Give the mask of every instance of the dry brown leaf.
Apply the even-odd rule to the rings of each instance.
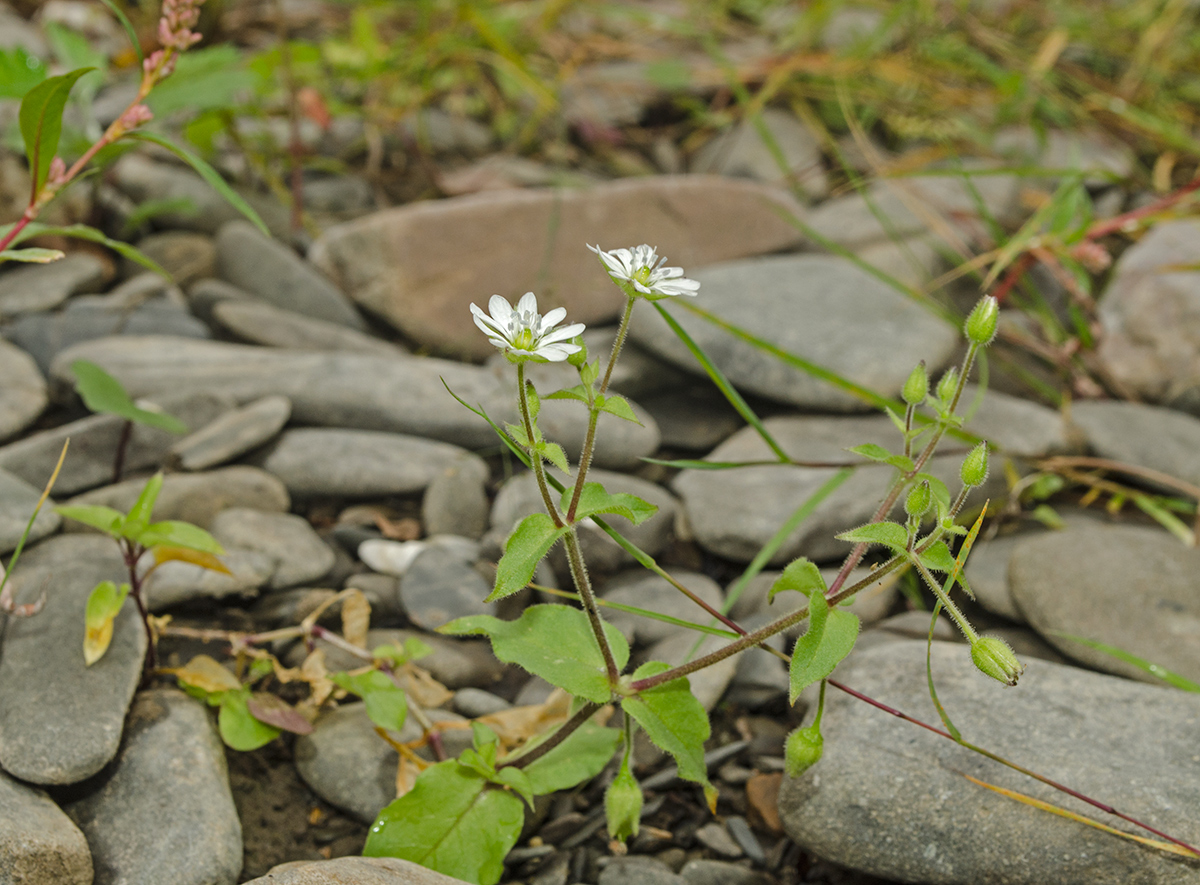
[[[151,549],[157,565],[170,561],[179,561],[188,563],[231,576],[234,574],[215,555],[202,551],[179,547],[169,546],[157,546]]]
[[[426,671],[416,666],[408,664],[398,674],[400,686],[416,704],[423,708],[431,709],[440,707],[453,697],[453,692],[436,680]]]
[[[395,784],[397,798],[405,796],[414,786],[421,769],[406,756],[401,756],[398,764]]]
[[[371,608],[369,603],[362,591],[355,588],[350,588],[343,593],[341,613],[344,638],[353,645],[365,649],[367,644],[367,636],[369,628]]]
[[[530,738],[542,733],[548,728],[566,721],[570,713],[570,697],[564,690],[556,688],[543,704],[511,708],[481,717],[477,721],[487,725],[495,731],[504,749],[511,750]]]
[[[201,654],[193,657],[185,666],[165,671],[174,674],[178,680],[206,692],[213,693],[240,688],[240,682],[233,673],[210,656]]]
[[[336,688],[335,684],[328,677],[326,668],[324,651],[318,648],[313,650],[306,658],[300,669],[300,678],[309,683],[311,692],[310,699],[315,706],[319,706],[324,703]]]

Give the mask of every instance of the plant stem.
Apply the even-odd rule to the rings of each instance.
[[[156,643],[149,616],[142,593],[142,580],[137,571],[137,564],[145,549],[139,545],[122,538],[119,543],[130,580],[130,593],[137,607],[147,639],[147,650],[143,666],[143,683],[147,682],[157,666]]]
[[[575,584],[594,635],[604,658],[609,685],[615,688],[620,678],[620,673],[604,630],[604,623],[599,612],[579,545],[576,529],[572,525],[564,538],[572,579]]]
[[[589,701],[568,720],[564,723],[547,739],[515,759],[501,763],[496,769],[511,767],[522,769],[548,754],[585,723],[599,710],[601,705]]]
[[[911,562],[946,610],[950,614],[969,643],[974,644],[978,637],[976,632],[966,618],[949,597],[949,595],[919,559],[913,555]]]
[[[570,504],[568,508],[566,518],[569,523],[574,522],[578,504],[594,452],[595,438],[599,416],[599,411],[593,397],[589,393],[589,422],[584,444],[581,450],[579,466]],[[607,367],[599,388],[598,393],[602,396],[607,389],[616,363],[626,337],[635,299],[632,295],[628,300],[609,357]]]
[[[530,464],[534,472],[544,505],[556,528],[560,528],[565,524],[550,496],[541,455],[535,448],[534,424],[529,409],[526,387],[524,362],[517,362],[517,373],[519,406],[528,445]]]
[[[112,481],[115,485],[121,481],[126,454],[133,429],[133,422],[127,419],[123,424],[116,448],[114,460]]]

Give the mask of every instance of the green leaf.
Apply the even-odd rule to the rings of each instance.
[[[704,759],[704,743],[710,736],[710,726],[707,712],[691,692],[688,678],[682,677],[622,700],[622,709],[643,728],[654,744],[672,755],[676,761],[680,777],[701,784],[704,788],[711,807],[715,802],[715,791],[708,779]],[[650,661],[638,668],[633,675],[634,680],[646,678],[670,670],[670,665],[662,662]]]
[[[235,750],[246,751],[254,750],[268,743],[281,733],[280,729],[259,720],[251,713],[248,705],[251,695],[250,686],[244,686],[240,689],[227,691],[221,694],[219,703],[218,726],[219,732],[226,745]]]
[[[25,263],[34,263],[47,264],[65,257],[65,253],[60,250],[44,248],[31,248],[0,251],[0,261],[10,260]]]
[[[788,564],[779,577],[773,583],[768,594],[768,602],[771,602],[777,593],[792,590],[803,593],[806,597],[815,592],[820,593],[823,597],[827,589],[825,581],[816,565],[806,558],[800,558]]]
[[[512,793],[489,786],[486,780],[460,766],[457,760],[447,760],[429,768],[418,777],[413,789],[384,808],[371,828],[363,852],[364,856],[395,857],[411,861],[446,875],[481,885],[494,885],[503,874],[503,859],[516,843],[524,824],[525,817],[523,803]]]
[[[599,376],[600,371],[599,367],[600,361],[598,357],[594,361],[584,364],[579,370],[581,382],[584,387],[589,388],[595,383]]]
[[[407,699],[405,694],[388,675],[378,670],[371,670],[358,674],[343,672],[330,674],[331,681],[348,691],[362,697],[368,716],[375,725],[398,732],[403,726],[407,715]]]
[[[876,444],[864,444],[847,449],[853,453],[858,454],[872,461],[888,464],[906,472],[913,469],[914,463],[909,457],[892,453],[885,448]]]
[[[47,178],[50,165],[57,151],[62,128],[62,116],[69,93],[77,80],[95,68],[88,67],[75,70],[63,75],[46,79],[29,90],[22,100],[19,111],[19,122],[31,173],[33,194],[39,193]]]
[[[172,279],[171,275],[157,263],[131,244],[106,236],[103,232],[84,224],[77,224],[66,226],[54,226],[35,223],[30,223],[19,233],[14,242],[18,243],[35,236],[44,236],[48,235],[70,237],[100,244],[141,265],[167,279]]]
[[[810,595],[808,628],[805,634],[798,639],[793,650],[789,671],[789,702],[794,704],[800,693],[808,686],[829,676],[840,661],[846,657],[853,648],[859,629],[859,620],[857,616],[842,608],[829,609],[823,593],[815,592]]]
[[[402,645],[390,644],[378,646],[372,650],[372,656],[377,659],[389,660],[393,665],[398,667],[410,661],[419,659],[432,653],[433,648],[417,637],[412,637],[405,640]]]
[[[496,657],[503,662],[516,664],[573,695],[598,703],[607,703],[611,697],[603,656],[591,629],[587,616],[582,610],[561,605],[545,604],[528,607],[515,621],[504,621],[488,615],[467,616],[440,627],[438,632],[453,635],[487,635],[491,641]],[[620,631],[605,623],[605,633],[618,667],[623,668],[628,660],[629,646]]]
[[[178,56],[174,75],[158,84],[147,97],[146,104],[158,118],[186,110],[190,116],[208,110],[227,110],[236,105],[239,93],[251,91],[255,84],[255,76],[244,68],[240,50],[231,44],[222,44],[188,51]]]
[[[141,534],[148,529],[150,517],[163,483],[163,474],[160,472],[151,477],[146,483],[134,504],[125,518],[120,531],[123,536],[140,543]]]
[[[569,473],[569,464],[565,452],[561,446],[555,443],[543,441],[538,443],[537,450],[539,454],[564,473]]]
[[[904,435],[907,431],[905,421],[889,406],[886,405],[882,407],[896,428]]]
[[[640,421],[626,399],[617,394],[609,394],[596,397],[596,404],[600,411],[609,413],[628,421],[641,425]]]
[[[577,400],[586,403],[588,402],[588,390],[583,384],[560,390],[545,396],[545,399],[562,399]]]
[[[62,516],[82,523],[112,536],[116,537],[125,518],[123,514],[112,508],[99,505],[65,505],[54,508]]]
[[[920,560],[927,568],[948,574],[955,569],[956,561],[948,547],[943,541],[937,541],[930,548],[920,555]]]
[[[531,580],[538,564],[554,544],[570,530],[567,526],[557,527],[546,513],[534,513],[524,518],[506,541],[504,553],[498,565],[494,590],[484,601],[490,602],[509,596],[523,589]]]
[[[528,776],[534,795],[543,795],[562,790],[570,789],[595,777],[602,771],[616,751],[622,736],[620,729],[603,727],[589,720],[558,746],[523,769]],[[521,750],[532,749],[532,744]]]
[[[868,524],[834,536],[838,539],[856,543],[880,544],[901,552],[906,549],[908,535],[904,527],[894,522],[881,522]]]
[[[113,622],[119,612],[130,589],[130,584],[123,584],[119,587],[111,581],[104,581],[97,585],[89,595],[85,610],[85,636],[83,649],[86,666],[90,666],[102,657],[111,643],[113,632]]]
[[[0,98],[21,98],[35,86],[46,79],[46,65],[37,56],[31,55],[23,48],[18,46],[13,49],[0,51]]]
[[[76,378],[76,388],[88,409],[94,412],[112,414],[140,424],[178,434],[186,434],[189,428],[180,420],[165,413],[147,410],[136,405],[120,383],[96,364],[83,360],[77,360],[70,366]]]
[[[531,810],[534,805],[534,794],[529,777],[523,770],[513,767],[499,769],[493,782],[511,789],[525,800]]]
[[[187,149],[153,133],[142,131],[130,132],[125,137],[155,144],[173,153],[191,166],[203,179],[259,229],[265,236],[270,236],[270,232],[255,210],[238,194],[229,186],[215,169],[200,157]]]
[[[1077,643],[1109,655],[1161,679],[1174,687],[1189,692],[1200,693],[1200,684],[1161,666],[1132,654],[1117,647],[1076,635],[1055,630],[1051,630],[1052,634],[1063,639]]]
[[[635,525],[639,525],[657,512],[658,507],[634,495],[626,493],[608,494],[599,482],[586,482],[583,488],[575,514],[577,521],[596,514],[611,514],[623,516]],[[563,496],[561,503],[564,511],[569,505],[573,491],[569,489]]]
[[[149,524],[136,540],[147,548],[162,546],[177,547],[219,555],[225,553],[224,549],[209,532],[193,524],[181,521],[169,520]]]
[[[144,55],[141,48],[140,41],[132,24],[122,10],[111,0],[100,0],[120,22],[130,40],[131,46],[137,58],[138,68],[140,69],[144,60]]]

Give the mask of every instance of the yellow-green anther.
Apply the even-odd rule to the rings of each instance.
[[[641,789],[631,772],[626,758],[605,795],[605,807],[608,831],[611,838],[624,842],[626,839],[637,835],[643,802],[643,797]]]
[[[954,394],[958,381],[958,371],[956,367],[950,367],[942,376],[938,383],[936,391],[937,397],[945,403],[949,403]]]
[[[903,386],[901,393],[903,400],[910,405],[918,405],[924,401],[928,393],[929,379],[925,363],[923,359],[913,370]]]
[[[908,516],[918,518],[922,516],[928,511],[932,501],[932,495],[928,481],[923,481],[910,490],[905,500],[905,510]]]
[[[971,657],[976,667],[986,675],[1009,686],[1015,686],[1024,668],[1009,645],[1000,638],[988,636],[976,637],[971,646]]]
[[[968,317],[964,327],[965,334],[968,340],[981,346],[986,346],[992,341],[996,333],[998,322],[998,301],[992,296],[984,296],[976,305]]]
[[[819,761],[823,752],[823,737],[817,725],[796,729],[788,736],[785,747],[785,768],[789,776],[797,777]]]
[[[960,474],[963,484],[968,487],[976,487],[982,485],[987,478],[988,470],[988,444],[984,442],[979,444],[969,452],[962,464]]]

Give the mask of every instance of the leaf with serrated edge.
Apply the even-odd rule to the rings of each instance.
[[[598,703],[606,703],[612,698],[602,653],[592,633],[587,616],[582,610],[562,605],[547,604],[528,607],[516,621],[504,621],[488,615],[467,616],[440,627],[438,632],[453,635],[487,634],[492,643],[494,654],[503,662],[516,664],[573,695]],[[618,668],[623,668],[628,660],[629,646],[620,631],[605,623],[605,633]]]
[[[561,744],[525,768],[535,795],[542,795],[575,787],[592,779],[602,771],[612,757],[620,743],[622,734],[619,729],[603,727],[589,720]]]
[[[395,857],[411,861],[448,876],[481,885],[496,885],[503,872],[503,859],[516,843],[524,824],[525,812],[523,803],[513,793],[490,786],[486,780],[460,766],[457,760],[447,760],[429,768],[418,777],[411,791],[391,803],[382,810],[370,830],[363,851],[364,856]]]
[[[239,690],[227,691],[221,695],[218,718],[218,730],[224,742],[233,749],[243,751],[254,750],[268,743],[281,733],[280,729],[259,720],[252,715],[249,709],[250,688],[244,687]]]
[[[700,784],[705,787],[706,796],[713,789],[707,777],[704,755],[704,743],[710,736],[709,718],[703,707],[691,692],[688,678],[682,677],[622,700],[622,707],[645,731],[654,744],[671,754],[675,759],[680,777]],[[646,678],[670,669],[670,665],[662,662],[650,661],[638,668],[633,675],[634,680]]]
[[[627,493],[608,494],[599,482],[588,482],[584,484],[576,512],[576,520],[599,514],[612,514],[624,517],[635,525],[639,525],[657,512],[658,507],[634,495]],[[568,489],[561,500],[564,511],[569,505],[573,490]]]
[[[814,590],[824,595],[827,588],[825,581],[816,565],[806,558],[802,557],[788,564],[780,575],[771,586],[768,596],[768,603],[772,602],[775,595],[781,592],[794,590],[803,593],[807,598]]]
[[[545,396],[544,398],[552,400],[557,399],[567,399],[580,401],[586,403],[588,400],[587,390],[582,384],[572,387],[559,390]]]
[[[125,515],[112,508],[100,505],[64,505],[55,508],[55,511],[65,518],[77,521],[111,535],[115,536]]]
[[[111,642],[113,631],[113,623],[130,589],[128,584],[117,585],[110,581],[104,581],[97,585],[89,595],[85,610],[85,635],[83,650],[86,665],[90,666],[104,656]]]
[[[794,704],[799,695],[807,686],[829,676],[840,661],[846,657],[853,648],[859,629],[859,617],[839,607],[831,611],[822,593],[812,593],[809,599],[809,625],[805,634],[798,639],[794,648],[789,669],[789,702]]]
[[[882,522],[868,524],[834,536],[838,539],[856,543],[880,544],[902,552],[906,548],[907,540],[907,533],[903,526],[893,522]]]
[[[504,553],[498,565],[494,590],[484,601],[490,602],[507,597],[523,589],[531,580],[538,564],[556,542],[567,533],[568,527],[557,527],[546,513],[534,513],[524,518],[506,541]]]

